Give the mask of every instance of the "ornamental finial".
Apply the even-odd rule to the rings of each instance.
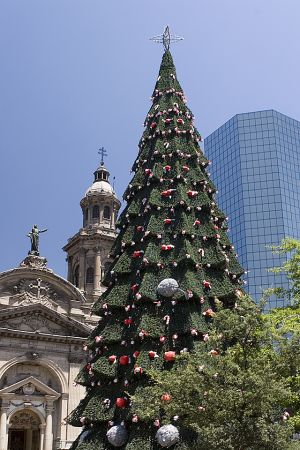
[[[166,51],[169,50],[171,42],[172,43],[174,43],[182,40],[185,38],[179,36],[171,35],[170,31],[169,26],[166,26],[163,34],[155,36],[149,39],[157,43],[162,43]]]

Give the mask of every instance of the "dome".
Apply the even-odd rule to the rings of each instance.
[[[89,195],[90,194],[108,194],[112,195],[116,197],[116,195],[113,189],[113,188],[109,182],[109,175],[110,175],[108,171],[105,167],[103,162],[101,162],[101,164],[96,170],[94,173],[94,180],[93,184],[89,187],[85,194],[85,196]]]
[[[115,196],[115,194],[112,187],[109,182],[102,180],[98,180],[100,181],[95,181],[88,189],[85,194],[86,195],[97,193],[110,194]]]

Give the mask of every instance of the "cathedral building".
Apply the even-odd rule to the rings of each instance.
[[[64,420],[85,394],[83,387],[74,385],[74,380],[86,357],[83,348],[85,340],[98,319],[90,314],[91,305],[99,296],[102,290],[101,279],[108,265],[108,254],[116,236],[115,223],[120,203],[109,181],[109,173],[102,162],[94,174],[94,181],[85,194],[80,203],[83,216],[83,225],[79,232],[69,239],[63,249],[67,253],[68,269],[67,280],[56,274],[48,267],[46,259],[40,256],[38,246],[39,233],[43,231],[34,226],[30,234],[32,247],[26,258],[16,268],[0,273],[0,450],[41,450],[68,449],[80,430],[67,424]]]

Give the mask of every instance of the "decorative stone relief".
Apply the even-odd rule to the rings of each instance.
[[[55,290],[51,286],[50,284],[42,280],[42,278],[37,278],[35,279],[21,279],[13,288],[14,293],[26,293],[28,297],[35,299],[39,301],[50,298],[54,300],[57,298],[57,294]]]
[[[50,271],[50,269],[46,269],[47,263],[47,259],[45,258],[33,255],[29,255],[21,262],[20,267],[22,267],[26,266],[32,268],[41,269],[45,269]]]
[[[50,321],[38,312],[33,312],[33,313],[25,315],[22,317],[8,319],[5,321],[1,321],[1,328],[6,328],[13,329],[21,331],[36,332],[47,334],[64,335],[71,335],[75,332]]]
[[[27,395],[32,395],[35,391],[36,389],[33,383],[29,383],[25,385],[22,388],[24,394]]]
[[[25,428],[38,429],[39,425],[40,425],[40,421],[37,415],[32,412],[33,411],[26,409],[28,410],[17,411],[12,417],[10,421],[11,427],[12,428],[16,428],[23,429]]]

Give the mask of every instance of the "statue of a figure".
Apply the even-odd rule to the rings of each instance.
[[[45,229],[39,230],[37,225],[33,225],[32,231],[27,234],[31,241],[31,251],[28,252],[28,254],[39,256],[39,234],[47,231],[47,229]]]

